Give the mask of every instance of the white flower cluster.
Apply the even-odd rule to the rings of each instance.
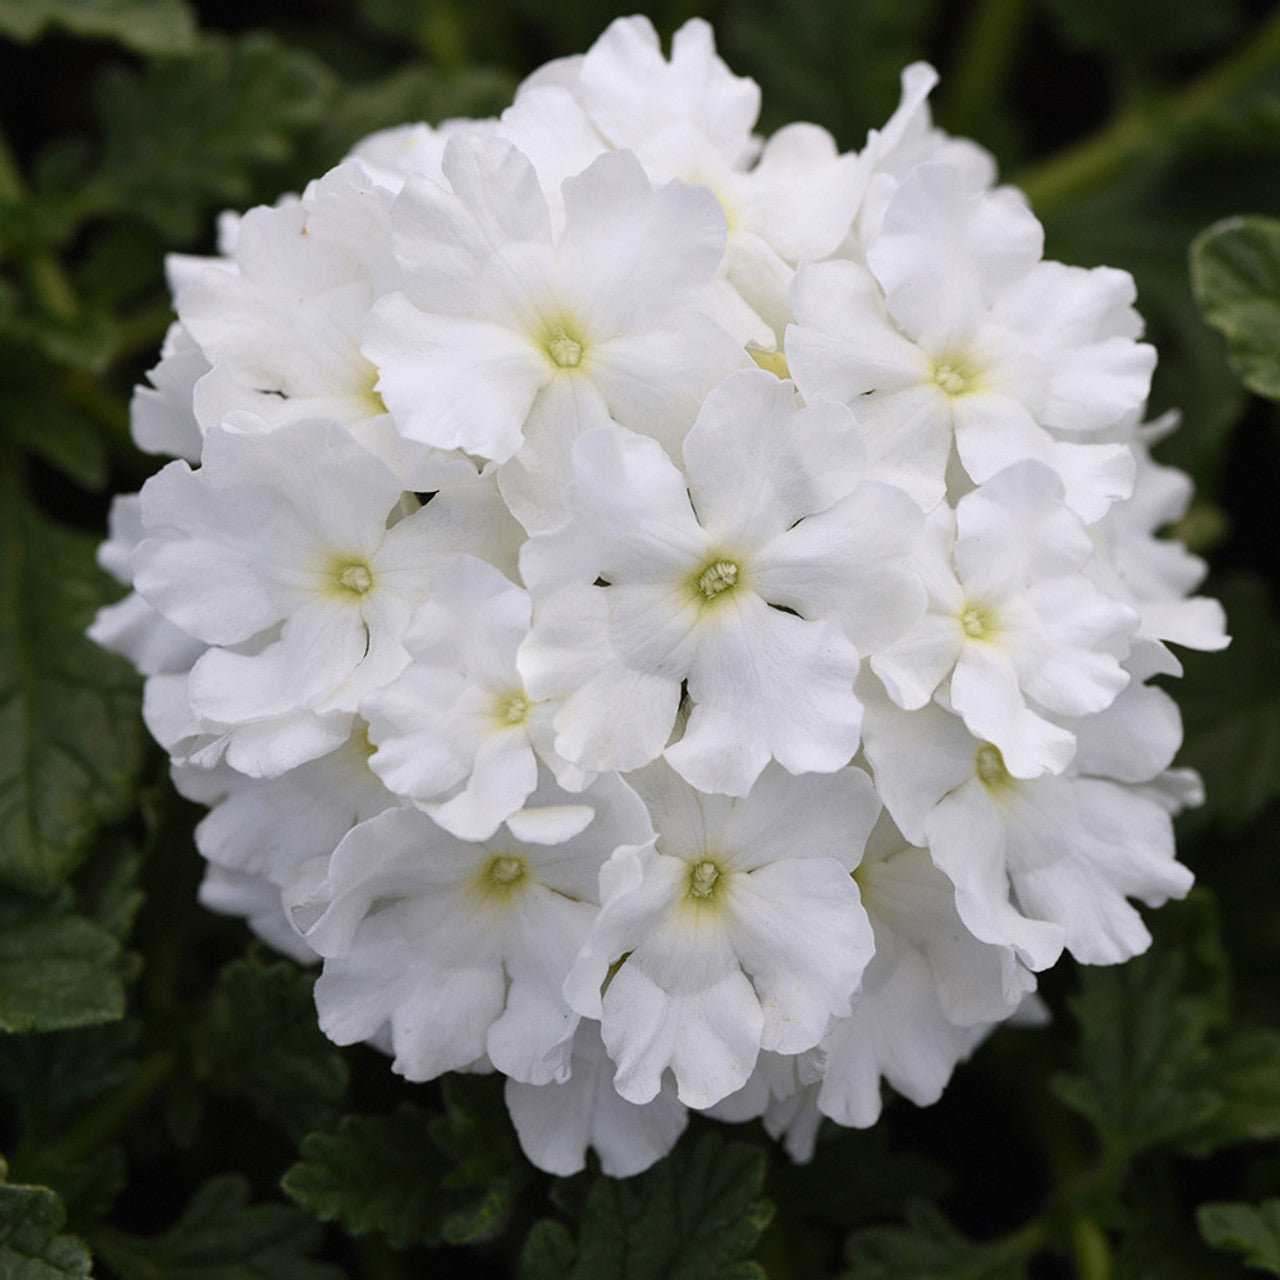
[[[906,69],[900,109],[853,154],[809,123],[756,137],[759,88],[720,61],[705,22],[681,27],[668,59],[645,18],[616,21],[587,53],[537,71],[500,119],[404,127],[373,136],[301,195],[223,221],[220,257],[170,261],[178,321],[132,415],[140,446],[179,458],[118,504],[101,559],[133,592],[98,616],[92,634],[146,673],[145,714],[183,793],[212,807],[196,834],[209,866],[201,896],[298,958],[324,958],[315,993],[322,1027],[339,1044],[370,1040],[415,1082],[452,1070],[503,1072],[514,1126],[534,1163],[567,1174],[594,1148],[608,1174],[632,1174],[671,1148],[693,1107],[728,1120],[759,1116],[804,1159],[821,1116],[864,1127],[880,1113],[882,1080],[920,1105],[936,1100],[957,1061],[1020,1007],[1064,948],[1084,963],[1122,962],[1150,941],[1135,908],[1184,894],[1192,877],[1176,860],[1170,815],[1197,797],[1196,777],[1169,767],[1182,733],[1175,704],[1147,679],[1179,670],[1166,642],[1213,650],[1226,644],[1221,608],[1191,594],[1204,566],[1156,531],[1186,509],[1188,480],[1149,456],[1165,425],[1141,425],[1152,366],[1128,274],[1043,261],[1041,226],[979,148],[931,126],[928,66]]]

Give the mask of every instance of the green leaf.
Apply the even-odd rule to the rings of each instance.
[[[1196,769],[1204,779],[1206,794],[1204,813],[1232,831],[1244,828],[1280,795],[1280,624],[1268,585],[1262,579],[1241,572],[1220,583],[1217,592],[1226,610],[1233,643],[1226,654],[1184,652],[1184,676],[1172,686],[1184,717],[1184,744],[1179,762]]]
[[[16,465],[0,457],[0,702],[0,881],[37,892],[48,892],[75,868],[100,825],[127,812],[141,753],[138,681],[122,660],[97,648],[83,633],[97,608],[120,593],[93,562],[94,541],[46,521],[21,495]]]
[[[416,1243],[475,1243],[497,1236],[508,1219],[525,1168],[515,1152],[496,1080],[463,1084],[451,1079],[446,1086],[447,1111],[442,1117],[407,1103],[388,1116],[346,1115],[334,1133],[308,1134],[301,1146],[301,1161],[286,1173],[281,1184],[287,1194],[323,1221],[338,1221],[353,1236],[379,1232],[397,1249]]]
[[[1144,1149],[1201,1131],[1222,1104],[1205,1071],[1211,1054],[1210,1033],[1226,1022],[1225,967],[1210,898],[1198,891],[1185,902],[1167,905],[1157,916],[1157,940],[1147,952],[1122,965],[1081,967],[1079,993],[1070,1004],[1080,1028],[1080,1074],[1054,1078],[1051,1086],[1061,1101],[1091,1121],[1108,1153],[1126,1161]]]
[[[781,5],[772,0],[742,0],[729,8],[717,28],[717,39],[725,57],[737,73],[750,75],[767,86],[762,111],[766,133],[794,120],[811,120],[829,129],[844,147],[862,147],[868,128],[882,126],[899,102],[901,68],[927,54],[928,29],[939,8],[937,0],[869,0],[855,5],[843,0],[820,0],[802,5]]]
[[[1217,1249],[1238,1251],[1245,1254],[1244,1262],[1246,1266],[1280,1276],[1280,1200],[1268,1200],[1256,1207],[1245,1204],[1209,1204],[1201,1206],[1197,1215],[1199,1228],[1205,1241]]]
[[[45,1188],[8,1184],[5,1162],[0,1158],[0,1275],[18,1280],[78,1280],[91,1276],[91,1259],[87,1247],[76,1237],[60,1233],[65,1221],[65,1209],[56,1194]]]
[[[96,99],[105,141],[100,169],[86,179],[82,202],[100,212],[145,221],[173,244],[194,239],[211,209],[252,203],[256,179],[266,170],[275,170],[276,185],[282,180],[279,170],[296,156],[302,136],[325,117],[335,90],[332,76],[321,63],[303,50],[286,48],[267,35],[252,34],[233,40],[203,36],[192,58],[152,62],[139,74],[111,66],[97,86]]]
[[[389,1116],[345,1115],[334,1133],[312,1133],[301,1142],[301,1160],[286,1173],[280,1184],[285,1193],[322,1221],[338,1221],[352,1236],[381,1233],[395,1249],[422,1242],[437,1243],[440,1235],[436,1200],[438,1155],[430,1139],[431,1114],[408,1103]]]
[[[139,1032],[137,1024],[126,1020],[79,1029],[54,1032],[0,1035],[0,1091],[13,1101],[13,1110],[21,1119],[20,1136],[26,1145],[45,1145],[91,1101],[125,1083],[136,1069],[132,1054]]]
[[[586,1200],[575,1243],[560,1223],[539,1222],[527,1238],[521,1258],[520,1280],[765,1280],[763,1268],[747,1259],[772,1217],[774,1208],[762,1195],[766,1160],[758,1149],[708,1135],[692,1144],[682,1144],[669,1156],[638,1177],[622,1180],[599,1177]]]
[[[0,889],[0,1029],[11,1032],[64,1029],[106,1022],[121,1018],[124,1010],[123,961],[118,940],[107,930],[87,919],[71,914],[71,895],[65,891],[44,902],[12,891]]]
[[[319,1029],[312,994],[315,978],[286,960],[264,965],[252,960],[236,960],[222,970],[213,994],[205,1031],[201,1073],[217,1091],[247,1098],[264,1119],[273,1120],[295,1139],[312,1128],[330,1124],[347,1083],[347,1068],[340,1053]]]
[[[170,54],[186,52],[194,42],[196,29],[194,17],[185,0],[0,0],[0,33],[25,42],[33,40],[49,26],[59,27],[79,36],[114,39],[143,53]]]
[[[112,1230],[95,1235],[95,1246],[118,1280],[269,1280],[343,1280],[337,1268],[315,1260],[312,1256],[320,1242],[320,1228],[303,1214],[290,1206],[275,1204],[250,1205],[248,1180],[234,1174],[210,1179],[198,1191],[176,1223],[163,1234],[150,1238]]]
[[[1234,1143],[1280,1138],[1280,1032],[1264,1028],[1237,1028],[1216,1045],[1201,1075],[1202,1082],[1217,1099],[1216,1107],[1203,1124],[1182,1139],[1180,1147],[1199,1157]]]
[[[1249,389],[1272,400],[1280,400],[1280,220],[1255,216],[1228,218],[1206,229],[1192,244],[1190,254],[1192,289],[1206,321],[1226,337],[1230,363]]]
[[[978,1244],[961,1235],[933,1205],[915,1200],[906,1206],[904,1225],[865,1228],[850,1234],[846,1244],[846,1257],[851,1266],[847,1280],[1026,1280],[1025,1250],[1010,1250],[1000,1243]]]

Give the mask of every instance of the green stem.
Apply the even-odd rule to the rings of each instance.
[[[43,309],[51,315],[64,320],[76,315],[79,309],[74,291],[60,261],[52,251],[46,248],[37,248],[22,255],[22,264],[33,293]],[[27,195],[26,186],[6,138],[0,129],[0,203],[17,204]]]
[[[949,130],[958,134],[970,134],[983,113],[983,107],[993,99],[1001,86],[1022,34],[1027,16],[1027,0],[977,0],[969,16],[960,41],[959,53],[946,79],[947,89],[938,114]]]
[[[161,1050],[143,1060],[136,1071],[118,1090],[102,1099],[97,1105],[66,1131],[48,1154],[56,1163],[73,1164],[81,1161],[116,1135],[148,1101],[152,1095],[167,1079],[175,1064],[175,1054],[169,1050]]]
[[[1112,1261],[1110,1244],[1100,1226],[1090,1218],[1074,1217],[1071,1222],[1070,1235],[1078,1280],[1112,1280]]]
[[[1278,5],[1248,43],[1186,87],[1125,109],[1101,132],[1018,174],[1012,180],[1025,191],[1038,212],[1104,184],[1136,157],[1163,144],[1213,112],[1242,87],[1280,61],[1280,9]]]

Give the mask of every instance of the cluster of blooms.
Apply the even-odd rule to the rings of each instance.
[[[1128,274],[1042,261],[1042,230],[1017,191],[995,186],[990,156],[930,124],[931,68],[907,68],[899,110],[853,154],[810,123],[756,137],[759,90],[718,59],[706,23],[685,24],[666,58],[647,20],[616,21],[586,55],[549,64],[526,81],[501,119],[409,126],[374,135],[298,197],[223,219],[220,257],[170,261],[178,320],[132,414],[141,447],[177,458],[117,507],[101,559],[133,592],[98,616],[92,634],[146,673],[145,715],[183,793],[212,807],[196,834],[209,865],[201,896],[298,958],[324,958],[315,992],[321,1026],[336,1042],[380,1045],[410,1081],[454,1070],[503,1072],[514,1126],[534,1163],[567,1174],[594,1148],[608,1173],[635,1173],[671,1148],[693,1107],[730,1121],[757,1116],[804,1159],[822,1116],[864,1127],[880,1114],[882,1080],[920,1105],[936,1100],[957,1061],[1020,1008],[1064,948],[1084,963],[1122,962],[1150,941],[1135,907],[1186,893],[1191,875],[1176,862],[1170,815],[1196,798],[1196,777],[1169,767],[1182,734],[1176,705],[1148,678],[1179,671],[1166,641],[1211,650],[1226,644],[1220,607],[1192,593],[1204,566],[1156,530],[1184,512],[1189,483],[1148,452],[1167,424],[1142,425],[1151,367]]]

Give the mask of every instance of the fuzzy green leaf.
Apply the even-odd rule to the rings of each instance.
[[[91,1275],[91,1259],[87,1247],[76,1237],[60,1233],[65,1221],[65,1210],[57,1195],[47,1188],[8,1184],[5,1162],[0,1158],[0,1274],[13,1280],[87,1280]]]
[[[252,960],[237,960],[223,968],[214,991],[207,1023],[204,1073],[215,1090],[247,1098],[262,1117],[277,1122],[295,1139],[310,1129],[330,1123],[347,1084],[347,1069],[340,1053],[318,1028],[312,993],[315,978],[286,961],[263,965]]]
[[[123,961],[118,940],[95,922],[72,914],[70,896],[66,891],[45,902],[8,890],[0,890],[0,1029],[11,1032],[64,1029],[112,1021],[121,1017],[124,1010]]]
[[[94,541],[46,521],[20,494],[16,465],[0,462],[0,881],[37,892],[48,892],[74,869],[99,826],[126,811],[141,752],[138,682],[122,660],[99,649],[82,634],[98,606],[119,593],[93,563]]]
[[[286,1173],[281,1185],[288,1195],[323,1221],[338,1221],[351,1235],[382,1234],[394,1248],[417,1243],[475,1243],[497,1236],[507,1221],[524,1169],[517,1155],[494,1079],[446,1082],[447,1112],[441,1117],[407,1103],[388,1116],[346,1115],[334,1133],[310,1133],[301,1144],[302,1160]]]
[[[1280,1276],[1280,1200],[1268,1200],[1256,1207],[1245,1204],[1210,1204],[1201,1206],[1197,1214],[1199,1227],[1204,1240],[1216,1249],[1237,1251],[1245,1254],[1244,1261],[1246,1266]]]
[[[290,1197],[322,1221],[338,1221],[352,1236],[381,1233],[395,1249],[439,1239],[435,1170],[439,1158],[430,1140],[430,1113],[406,1103],[389,1116],[345,1115],[334,1133],[312,1133],[301,1142],[301,1160],[286,1173],[280,1186]]]
[[[320,1229],[300,1211],[282,1204],[249,1205],[249,1182],[238,1175],[212,1178],[199,1189],[178,1220],[165,1233],[149,1238],[112,1230],[101,1234],[94,1244],[118,1280],[280,1280],[342,1280],[339,1270],[312,1257],[320,1242]]]
[[[1027,1275],[1025,1257],[1017,1253],[1012,1257],[998,1244],[978,1244],[961,1235],[935,1207],[919,1200],[907,1204],[903,1226],[868,1227],[852,1233],[846,1242],[846,1256],[851,1267],[846,1280],[1024,1280]]]
[[[35,39],[48,27],[58,27],[78,36],[114,39],[142,53],[171,54],[186,52],[194,43],[196,27],[193,15],[185,0],[0,0],[0,33],[25,42]]]
[[[96,211],[146,222],[171,243],[187,242],[199,233],[209,212],[227,205],[240,206],[253,202],[256,180],[264,170],[275,169],[278,185],[288,181],[278,171],[296,156],[302,135],[325,117],[334,89],[332,76],[318,60],[301,49],[288,49],[266,35],[252,34],[236,40],[202,38],[192,58],[152,62],[139,75],[113,66],[99,83],[96,97],[105,139],[101,168],[85,181],[80,203]]]
[[[1080,1074],[1054,1078],[1053,1087],[1060,1100],[1090,1120],[1108,1150],[1127,1160],[1148,1147],[1190,1140],[1220,1114],[1225,1101],[1212,1073],[1214,1045],[1229,1017],[1225,965],[1211,899],[1197,891],[1186,902],[1167,905],[1156,918],[1156,940],[1148,951],[1123,965],[1105,967],[1081,966],[1079,993],[1071,1005],[1080,1029]]]
[[[1205,812],[1231,830],[1243,829],[1280,795],[1280,624],[1268,585],[1258,578],[1239,573],[1223,582],[1218,594],[1226,609],[1233,644],[1226,655],[1184,652],[1184,674],[1174,689],[1184,716],[1185,742],[1179,761],[1201,772],[1206,788]]]
[[[1204,1155],[1234,1143],[1280,1138],[1280,1032],[1264,1028],[1235,1028],[1215,1047],[1200,1078],[1217,1100],[1217,1105],[1201,1126],[1187,1135],[1179,1145],[1193,1154]]]
[[[599,1177],[586,1200],[575,1244],[560,1224],[546,1221],[537,1224],[526,1240],[520,1267],[520,1280],[763,1280],[765,1274],[759,1264],[747,1260],[772,1217],[774,1207],[762,1197],[765,1163],[761,1151],[709,1135],[690,1145],[684,1145],[646,1172],[626,1181]]]
[[[1192,287],[1206,321],[1226,337],[1230,362],[1247,387],[1261,396],[1280,401],[1280,219],[1255,216],[1228,218],[1205,230],[1192,244],[1190,255]]]

